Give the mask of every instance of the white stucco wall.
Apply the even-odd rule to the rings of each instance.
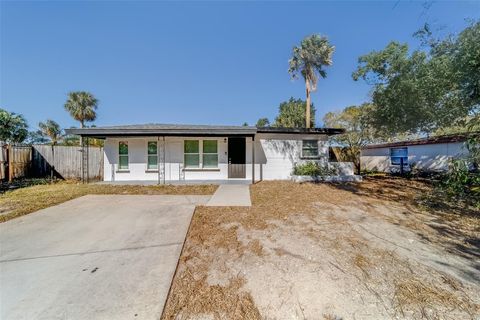
[[[260,145],[256,149],[256,161],[261,167],[262,180],[273,180],[290,179],[295,163],[301,163],[308,160],[301,159],[302,140],[311,139],[317,139],[319,143],[319,154],[323,156],[322,161],[328,162],[328,139],[326,135],[309,135],[287,134],[281,135],[271,133],[267,134],[258,134],[256,139],[260,141]]]
[[[165,180],[221,180],[228,179],[228,148],[227,137],[214,138],[210,137],[203,138],[199,137],[192,138],[180,137],[165,137]],[[284,135],[272,134],[258,134],[255,139],[255,180],[262,180],[289,179],[295,163],[305,161],[300,158],[303,139],[319,139],[319,152],[323,157],[324,161],[328,161],[328,141],[327,136],[319,135],[308,135],[288,134]],[[157,141],[157,137],[130,137],[126,138],[106,138],[104,149],[105,154],[104,161],[104,181],[124,181],[147,180],[154,181],[158,180],[158,172],[147,172],[147,141]],[[195,140],[218,140],[218,170],[201,170],[197,171],[183,170],[183,141],[188,139]],[[129,153],[129,169],[125,172],[118,171],[118,141],[127,141]],[[252,180],[252,138],[246,138],[246,180]],[[163,140],[161,136],[158,141],[159,157],[160,164],[163,150]]]
[[[458,158],[466,155],[468,151],[466,149],[463,142],[456,142],[452,143],[444,143],[406,146],[408,149],[408,164],[410,165],[414,164],[416,168],[426,171],[444,171],[448,169],[449,161],[454,158]],[[386,148],[381,148],[365,149],[361,151],[361,169],[370,171],[389,172],[400,166],[392,166],[390,159],[390,147]]]
[[[165,137],[165,180],[190,180],[211,179],[209,180],[224,179],[228,176],[227,157],[227,145],[222,138],[189,138]],[[158,141],[159,165],[160,165],[164,150],[163,145],[163,138],[151,137],[129,138],[108,138],[105,140],[104,175],[104,181],[134,181],[143,180],[158,181],[158,172],[148,172],[147,167],[147,145],[148,141]],[[187,171],[183,170],[184,154],[183,156],[184,140],[218,140],[218,169],[205,171]],[[124,141],[128,142],[129,161],[129,167],[128,171],[124,171],[118,170],[118,147],[119,141]]]

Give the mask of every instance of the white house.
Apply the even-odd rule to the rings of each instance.
[[[361,150],[360,162],[361,170],[383,172],[398,172],[403,161],[404,169],[408,170],[412,167],[423,171],[432,172],[445,171],[448,169],[450,160],[456,158],[461,158],[469,155],[465,143],[469,135],[465,134],[455,134],[405,141],[372,145],[368,145]]]
[[[146,125],[135,125],[73,129],[66,129],[67,133],[79,135],[85,139],[89,137],[105,139],[104,150],[104,181],[156,181],[160,183],[180,181],[227,180],[239,180],[252,181],[282,179],[290,179],[295,164],[311,160],[328,164],[328,136],[343,133],[343,129],[325,128],[302,129],[280,128],[260,128],[248,126],[166,125],[162,124],[150,124]],[[340,166],[343,174],[354,174],[350,163]]]

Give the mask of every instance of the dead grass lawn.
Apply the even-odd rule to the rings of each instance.
[[[217,187],[213,185],[186,185],[178,186],[170,185],[148,186],[118,185],[81,184],[71,181],[60,181],[60,182],[42,185],[37,185],[18,189],[0,194],[0,222],[4,222],[11,219],[79,197],[89,194],[124,194],[135,195],[140,194],[145,195],[172,194],[205,195],[213,194]]]
[[[302,255],[280,248],[269,249],[264,247],[265,239],[274,242],[275,230],[281,224],[286,229],[295,229],[326,251],[328,263],[343,277],[351,277],[360,283],[363,290],[378,298],[378,303],[383,304],[389,316],[424,319],[446,318],[442,313],[446,308],[473,318],[480,308],[464,291],[461,284],[447,276],[423,276],[420,266],[414,267],[391,251],[374,248],[343,219],[332,215],[325,215],[319,218],[318,203],[335,206],[362,202],[365,207],[389,202],[405,206],[404,217],[382,217],[393,224],[412,229],[425,239],[434,239],[445,245],[456,245],[458,234],[466,239],[478,236],[480,229],[480,217],[471,214],[463,216],[445,211],[428,212],[422,207],[421,196],[431,191],[429,185],[421,182],[392,179],[366,179],[364,183],[344,185],[320,184],[297,184],[285,181],[263,182],[251,186],[253,207],[249,208],[231,207],[197,207],[190,228],[162,319],[208,319],[263,319],[261,311],[246,286],[246,274],[241,272],[241,268],[256,267],[249,264],[249,256],[262,265],[271,254],[273,261],[287,257],[299,261],[306,260]],[[432,227],[425,227],[423,222],[433,218],[439,223],[448,225],[455,230],[455,234],[446,234]],[[224,284],[211,283],[212,272],[232,274]],[[254,237],[248,241],[239,238],[242,232],[262,234],[262,242]],[[325,319],[334,319],[336,315],[323,313]]]

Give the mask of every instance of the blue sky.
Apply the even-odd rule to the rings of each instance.
[[[79,125],[62,109],[67,93],[76,90],[91,91],[100,101],[97,125],[148,123],[241,124],[245,121],[253,125],[259,117],[274,118],[280,102],[292,97],[304,98],[304,82],[291,80],[287,71],[291,49],[307,35],[317,33],[327,35],[336,49],[333,59],[334,65],[328,69],[328,77],[322,80],[313,96],[319,125],[326,112],[369,100],[369,88],[364,82],[354,82],[351,77],[359,56],[382,48],[392,40],[410,43],[414,49],[419,45],[411,35],[427,22],[444,33],[461,31],[467,24],[466,18],[478,19],[480,15],[480,1],[465,2],[425,1],[325,2],[189,2],[123,1],[83,2],[61,1],[39,2],[4,2],[0,4],[0,107],[24,115],[33,129],[40,120],[54,119],[64,127]]]

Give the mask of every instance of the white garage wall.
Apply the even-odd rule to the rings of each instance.
[[[228,139],[224,137],[217,138],[207,137],[165,137],[165,180],[221,180],[228,179]],[[328,140],[326,135],[270,134],[258,134],[255,139],[255,180],[290,179],[294,164],[306,161],[300,158],[303,139],[319,139],[319,152],[323,157],[320,161],[328,162]],[[152,181],[158,181],[158,172],[147,172],[147,141],[157,141],[160,155],[159,162],[160,165],[163,149],[163,137],[143,137],[135,138],[129,137],[127,138],[106,138],[104,149],[105,154],[104,161],[104,181],[137,181],[141,180]],[[218,170],[183,171],[183,140],[195,140],[217,140],[219,161]],[[118,170],[118,141],[127,141],[129,149],[129,172],[122,172]],[[246,180],[252,180],[252,138],[246,138]]]
[[[465,156],[468,152],[463,142],[454,142],[452,143],[446,143],[405,146],[408,147],[408,156],[409,164],[414,164],[416,168],[427,171],[443,171],[448,169],[449,161],[454,158],[459,158]],[[380,148],[366,149],[361,151],[361,166],[362,170],[388,172],[397,166],[392,166],[390,160],[390,147],[386,148]]]
[[[311,139],[317,139],[319,144],[319,154],[323,157],[320,162],[328,162],[328,137],[325,135],[312,135],[286,134],[282,135],[274,134],[257,134],[256,139],[260,141],[260,145],[256,149],[256,161],[261,167],[261,171],[263,180],[290,179],[295,163],[300,163],[308,161],[301,158],[302,140]]]

